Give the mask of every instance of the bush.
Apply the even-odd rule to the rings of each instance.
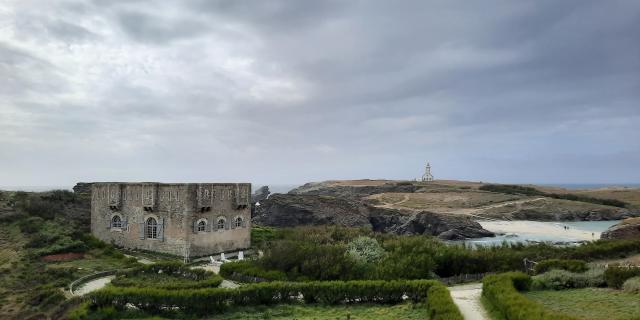
[[[268,280],[287,280],[287,277],[285,273],[277,270],[265,270],[261,267],[252,261],[248,260],[241,261],[229,262],[223,264],[220,268],[220,275],[226,278],[233,278],[234,274],[260,278]]]
[[[544,309],[542,305],[527,298],[518,292],[519,291],[528,289],[531,283],[530,277],[522,273],[516,272],[488,276],[483,279],[483,290],[482,294],[495,310],[506,319],[513,320],[531,320],[535,319],[552,320],[575,320],[576,318]]]
[[[584,272],[588,270],[587,263],[581,260],[574,260],[552,259],[542,260],[536,265],[534,270],[536,274],[540,274],[552,269],[559,269],[568,271],[573,272]]]
[[[351,241],[347,246],[347,254],[359,262],[365,263],[369,263],[377,261],[383,256],[385,252],[384,250],[375,239],[365,236],[361,236]]]
[[[462,319],[455,317],[447,317],[447,315],[460,315],[443,285],[438,282],[430,280],[413,280],[411,281],[354,281],[290,282],[275,282],[247,285],[235,289],[217,288],[203,289],[169,290],[146,288],[121,288],[109,287],[89,294],[88,298],[94,308],[113,306],[121,311],[128,303],[146,312],[157,313],[164,309],[178,309],[188,314],[206,315],[222,312],[230,307],[252,305],[271,305],[281,303],[297,302],[299,295],[303,296],[305,302],[317,302],[326,304],[349,303],[399,303],[406,297],[414,302],[422,301],[426,296],[433,319]],[[434,295],[434,300],[430,301],[429,292]],[[430,289],[440,286],[442,289]]]
[[[604,277],[604,269],[592,269],[583,273],[575,273],[564,270],[555,269],[533,277],[532,287],[539,290],[548,289],[558,290],[571,288],[601,287],[606,285]]]
[[[623,290],[627,292],[639,294],[640,292],[640,277],[634,277],[625,281],[623,285]]]
[[[427,307],[429,315],[429,319],[434,320],[462,320],[464,319],[458,308],[457,308],[452,299],[448,289],[442,285],[433,285],[428,291]]]
[[[192,269],[178,262],[163,262],[151,265],[144,265],[127,271],[119,272],[111,283],[113,286],[122,287],[155,288],[164,289],[184,289],[207,288],[218,287],[222,281],[222,277],[212,272],[201,269]]]
[[[620,289],[626,280],[640,275],[640,268],[627,267],[623,266],[615,265],[611,265],[606,269],[604,273],[604,277],[608,287]]]

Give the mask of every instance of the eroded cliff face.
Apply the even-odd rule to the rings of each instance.
[[[615,239],[640,239],[640,218],[629,218],[609,228],[609,229],[602,233],[601,238],[604,239],[614,240]]]
[[[269,198],[262,201],[255,211],[254,222],[262,225],[278,227],[292,227],[302,225],[339,225],[347,227],[370,227],[368,216],[367,208],[359,202],[334,197],[313,195],[272,194]]]
[[[337,224],[352,227],[369,227],[377,231],[401,234],[426,234],[448,239],[458,239],[491,236],[492,233],[482,228],[475,220],[484,219],[549,221],[585,221],[616,220],[640,215],[640,210],[631,208],[621,208],[585,202],[557,199],[541,195],[514,194],[488,191],[481,188],[482,183],[458,181],[436,181],[427,183],[411,181],[377,180],[337,180],[331,181],[308,183],[292,190],[287,195],[273,195],[268,199],[261,201],[261,206],[256,209],[256,222],[260,224],[288,227],[299,225]],[[554,189],[553,192],[563,192],[570,193],[575,191]]]
[[[256,208],[256,214],[253,219],[256,224],[280,227],[292,227],[302,225],[337,225],[349,227],[360,227],[369,228],[375,231],[411,235],[431,235],[450,240],[478,237],[493,236],[491,232],[484,229],[479,224],[468,217],[443,214],[423,211],[418,212],[377,207],[365,204],[360,201],[330,196],[286,194],[275,194],[263,201]]]

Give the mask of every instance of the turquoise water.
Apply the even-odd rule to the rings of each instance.
[[[531,244],[543,242],[561,245],[574,244],[581,242],[576,239],[567,236],[543,234],[519,233],[513,233],[511,234],[499,235],[495,237],[491,237],[477,238],[460,241],[451,241],[454,243],[462,243],[474,246],[491,246],[500,245],[505,242],[508,243],[518,243]],[[621,221],[619,220],[612,220],[610,221],[588,221],[566,222],[550,222],[548,223],[563,226],[567,226],[572,229],[583,230],[589,232],[600,233]],[[598,240],[595,236],[593,240]]]

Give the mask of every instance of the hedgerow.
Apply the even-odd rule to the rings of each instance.
[[[462,320],[464,319],[460,311],[454,303],[452,298],[448,289],[442,285],[433,285],[428,291],[427,307],[429,315],[429,319],[434,320]]]
[[[149,313],[158,313],[166,309],[178,310],[191,314],[204,315],[223,312],[232,306],[267,305],[295,302],[302,296],[304,301],[308,303],[336,304],[343,303],[398,303],[406,298],[414,302],[418,302],[427,299],[427,304],[433,319],[462,319],[459,314],[445,287],[437,281],[429,280],[413,280],[409,281],[345,281],[299,282],[273,282],[248,285],[233,289],[221,288],[178,290],[168,290],[152,288],[123,288],[109,287],[89,294],[89,300],[94,308],[112,306],[122,310],[128,303]]]
[[[500,313],[505,318],[511,320],[577,320],[577,318],[547,310],[542,305],[527,298],[518,292],[528,290],[531,285],[531,278],[525,274],[518,272],[513,272],[487,276],[483,280],[483,295],[496,311]]]
[[[118,287],[137,287],[167,289],[184,289],[211,288],[219,286],[222,281],[222,277],[212,272],[201,269],[192,269],[178,262],[162,262],[157,264],[145,265],[117,273],[116,278],[112,280],[111,285]]]

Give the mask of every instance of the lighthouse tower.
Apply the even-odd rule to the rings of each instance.
[[[429,163],[427,162],[425,169],[425,173],[423,175],[421,180],[424,182],[430,182],[434,180],[434,178],[431,172],[431,167]]]

